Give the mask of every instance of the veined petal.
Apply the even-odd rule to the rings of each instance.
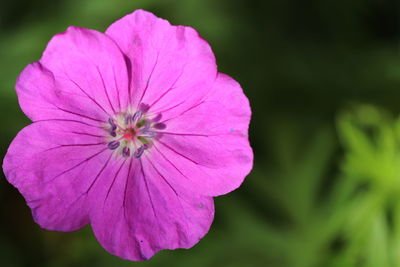
[[[185,109],[201,98],[210,90],[217,73],[215,58],[209,45],[193,28],[182,26],[172,26],[168,21],[158,18],[151,13],[141,10],[137,10],[112,24],[105,33],[113,38],[127,57],[128,62],[130,62],[131,82],[130,90],[133,107],[139,106],[140,102],[150,105],[150,113],[163,112],[164,119]]]
[[[214,212],[213,201],[211,197],[204,197],[194,194],[188,194],[178,188],[173,188],[163,174],[147,159],[131,160],[122,163],[120,168],[105,182],[97,185],[92,197],[90,222],[98,240],[107,251],[122,258],[136,261],[149,259],[158,251],[164,249],[189,248],[195,244],[207,233],[213,219]]]
[[[49,43],[40,61],[31,64],[21,73],[16,86],[19,101],[24,113],[35,122],[21,131],[13,141],[3,161],[3,169],[8,181],[22,193],[32,211],[35,221],[44,228],[52,230],[71,231],[90,223],[98,240],[107,251],[120,257],[131,260],[146,260],[162,249],[190,248],[206,234],[213,220],[214,208],[212,196],[224,194],[238,187],[252,167],[253,157],[247,134],[251,114],[249,104],[238,83],[226,75],[218,74],[214,56],[209,45],[190,27],[174,26],[146,11],[138,10],[111,25],[105,34],[72,26],[64,33],[56,35]]]
[[[102,168],[107,164],[110,156],[103,140],[100,136],[101,130],[78,122],[60,121],[45,121],[34,123],[23,129],[15,138],[9,148],[3,162],[3,170],[9,182],[19,190],[32,210],[34,219],[42,228],[61,231],[70,231],[78,229],[89,223],[88,212],[86,201],[86,197],[99,172],[108,172]]]
[[[52,118],[65,118],[95,121],[104,121],[111,114],[127,107],[128,79],[127,68],[122,53],[112,39],[100,32],[76,27],[69,27],[67,31],[57,35],[51,39],[39,62],[28,65],[21,74],[17,81],[16,88],[21,107],[27,116],[34,121]]]
[[[251,114],[249,103],[239,84],[227,75],[219,74],[213,88],[207,96],[197,104],[173,118],[164,120],[167,127],[161,137],[151,151],[151,157],[169,176],[172,184],[180,184],[188,190],[194,190],[198,193],[213,196],[224,194],[237,188],[251,170],[253,162],[253,153],[248,140],[248,127]]]

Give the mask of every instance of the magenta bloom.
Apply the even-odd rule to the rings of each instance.
[[[112,24],[105,33],[71,26],[65,33],[58,34],[50,41],[40,60],[27,66],[21,74],[16,85],[20,106],[33,123],[22,130],[13,141],[3,162],[3,170],[9,182],[19,189],[32,211],[34,220],[45,229],[61,231],[74,231],[90,223],[98,240],[107,251],[122,258],[132,260],[146,260],[162,249],[190,248],[206,234],[213,220],[213,197],[227,193],[237,188],[252,168],[253,156],[247,134],[251,111],[248,102],[239,84],[228,76],[217,72],[215,58],[209,45],[190,27],[174,26],[146,11],[138,10]]]

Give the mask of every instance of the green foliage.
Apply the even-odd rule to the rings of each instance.
[[[342,163],[343,178],[351,181],[353,188],[346,207],[348,215],[341,230],[343,236],[344,246],[336,256],[337,266],[400,266],[400,182],[400,119],[394,119],[383,110],[366,105],[362,105],[350,111],[342,113],[338,120],[338,130],[345,152],[344,159]]]

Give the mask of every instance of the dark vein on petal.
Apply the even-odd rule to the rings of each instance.
[[[108,164],[111,158],[112,154],[110,154],[110,156],[106,162],[105,164],[97,175],[96,177],[87,190],[79,195],[73,202],[68,205],[68,211],[70,210],[72,206],[82,198],[82,196],[88,195],[88,194],[95,183]]]
[[[158,141],[159,143],[166,147],[170,150],[176,154],[181,155],[179,156],[183,157],[197,165],[201,165],[199,163],[186,156],[179,152],[175,150],[169,146],[159,140]]]
[[[113,154],[111,152],[110,155],[106,162],[99,172],[96,176],[95,178],[89,187],[86,191],[85,194],[88,194],[96,182],[107,166]]]
[[[129,179],[132,163],[133,160],[131,159],[129,166],[127,175],[125,183],[124,194],[123,203],[124,217],[126,222],[129,222],[127,221],[126,210],[126,196],[128,185]]]
[[[202,101],[197,104],[193,106],[182,112],[178,115],[174,117],[164,120],[163,122],[166,122],[170,120],[175,119],[183,115],[193,109],[197,107],[203,103],[205,102],[203,101]]]
[[[205,102],[203,99],[202,101],[201,101],[195,105],[191,107],[180,114],[182,115],[187,112],[197,107]]]
[[[162,131],[158,132],[158,133],[170,135],[187,136],[205,137],[215,136],[219,136],[217,135],[198,134],[186,133],[181,133],[165,132]]]
[[[106,197],[104,201],[103,206],[104,208],[105,203],[107,200],[110,193],[115,182],[117,177],[118,177],[119,174],[126,161],[127,160],[124,160],[114,176],[112,183],[109,188],[107,192]]]
[[[157,173],[165,182],[171,189],[175,194],[178,198],[179,196],[179,195],[176,191],[168,181],[160,172],[154,165],[146,155],[146,157],[147,159],[150,164],[154,169]]]
[[[115,112],[115,110],[112,104],[106,88],[106,86],[102,75],[100,71],[98,66],[96,66],[96,68],[100,77],[101,81],[102,81],[103,89],[107,98],[108,102],[110,106],[113,111],[114,114]]]
[[[109,148],[107,148],[102,149],[102,150],[87,158],[70,168],[62,172],[51,179],[52,180],[47,181],[47,183],[50,182],[54,181],[53,180],[78,167],[84,163],[89,161],[108,149]]]
[[[33,122],[36,122],[34,123],[39,122],[56,121],[73,122],[83,124],[88,126],[97,128],[101,128],[101,127],[94,125],[86,123],[81,121],[68,119],[45,119],[41,120],[37,120]]]
[[[182,176],[189,180],[190,180],[187,176],[183,174],[179,168],[177,168],[177,166],[170,161],[158,148],[157,146],[153,145],[154,148],[160,153],[162,157],[174,167]]]
[[[170,88],[163,93],[159,98],[152,103],[149,107],[150,108],[153,106],[160,100],[169,92],[174,88],[172,87]]]
[[[153,113],[162,113],[170,110],[173,109],[186,102],[184,99],[183,101],[182,101],[179,103],[173,106],[160,111],[153,111]]]
[[[153,75],[153,73],[155,69],[158,62],[159,55],[159,51],[157,54],[156,60],[154,64],[149,77],[146,82],[146,85],[144,89],[140,99],[138,103],[137,107],[138,109],[147,91],[148,87]]]
[[[157,173],[164,181],[174,193],[176,196],[178,202],[180,206],[182,211],[184,214],[186,218],[188,218],[187,214],[182,204],[181,199],[182,199],[181,197],[169,182],[154,165],[147,156],[145,157],[149,160],[148,161],[152,166]],[[189,226],[187,220],[184,220],[185,226],[186,224],[186,229],[184,229],[186,235],[188,235],[187,231],[189,230]]]
[[[158,218],[156,214],[152,198],[151,197],[151,196],[148,185],[147,181],[143,168],[143,164],[141,159],[139,159],[139,160],[141,167],[141,172],[143,176],[143,180],[144,180],[147,193],[151,204],[154,215],[157,219],[158,221]]]
[[[128,81],[128,106],[131,105],[132,101],[131,90],[132,89],[131,87],[133,82],[132,81],[132,65],[133,63],[127,55],[123,55],[124,61],[127,69]]]
[[[77,144],[67,144],[59,145],[55,147],[49,148],[43,151],[44,152],[50,151],[56,149],[64,147],[68,147],[81,146],[91,146],[102,145],[106,144],[105,142],[102,142],[98,143],[93,143]]]
[[[183,69],[184,69],[183,67],[181,72],[177,77],[168,90],[167,90],[157,99],[148,107],[150,108],[160,101],[163,97],[173,89],[175,89],[175,85],[178,80],[179,80],[183,73]]]
[[[66,132],[69,133],[80,135],[82,135],[94,137],[103,138],[104,136],[92,134],[81,132]]]
[[[103,122],[104,121],[94,118],[93,118],[89,116],[75,112],[67,110],[63,108],[61,108],[58,106],[54,104],[53,104],[56,108],[67,113],[69,113],[80,117],[89,119],[95,121],[99,122]]]
[[[109,113],[92,97],[84,90],[74,81],[66,74],[66,75],[71,82],[75,84],[75,86],[79,88],[81,91],[82,92],[94,103],[103,111],[110,117],[111,117]]]
[[[123,109],[121,107],[120,97],[120,93],[118,85],[116,79],[115,70],[113,66],[112,70],[113,68],[113,75],[115,87],[117,92],[117,95],[119,110]]]

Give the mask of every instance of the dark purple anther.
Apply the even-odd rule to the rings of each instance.
[[[139,107],[139,110],[143,112],[144,113],[148,111],[150,107],[148,104],[141,103]]]
[[[162,115],[163,114],[159,113],[152,119],[153,122],[157,122],[160,121],[161,117],[162,119]]]
[[[145,145],[140,146],[134,153],[135,154],[133,154],[135,158],[140,158],[142,155],[145,149],[147,149],[147,145],[143,144]]]
[[[112,150],[114,150],[119,147],[120,143],[119,141],[110,141],[112,142],[108,143],[108,148]]]
[[[112,130],[111,129],[110,134],[112,137],[116,137],[116,131],[114,130]]]
[[[153,127],[157,129],[162,130],[166,128],[166,124],[162,123],[155,123]]]
[[[125,124],[129,124],[132,118],[132,116],[131,115],[127,115],[125,118]]]
[[[142,115],[142,111],[138,111],[132,116],[132,120],[133,124],[136,124],[140,119]]]
[[[130,151],[129,147],[124,147],[122,151],[123,158],[124,157],[126,158],[130,156]]]
[[[117,127],[113,119],[111,118],[109,118],[108,121],[112,128],[112,130],[115,130]]]

